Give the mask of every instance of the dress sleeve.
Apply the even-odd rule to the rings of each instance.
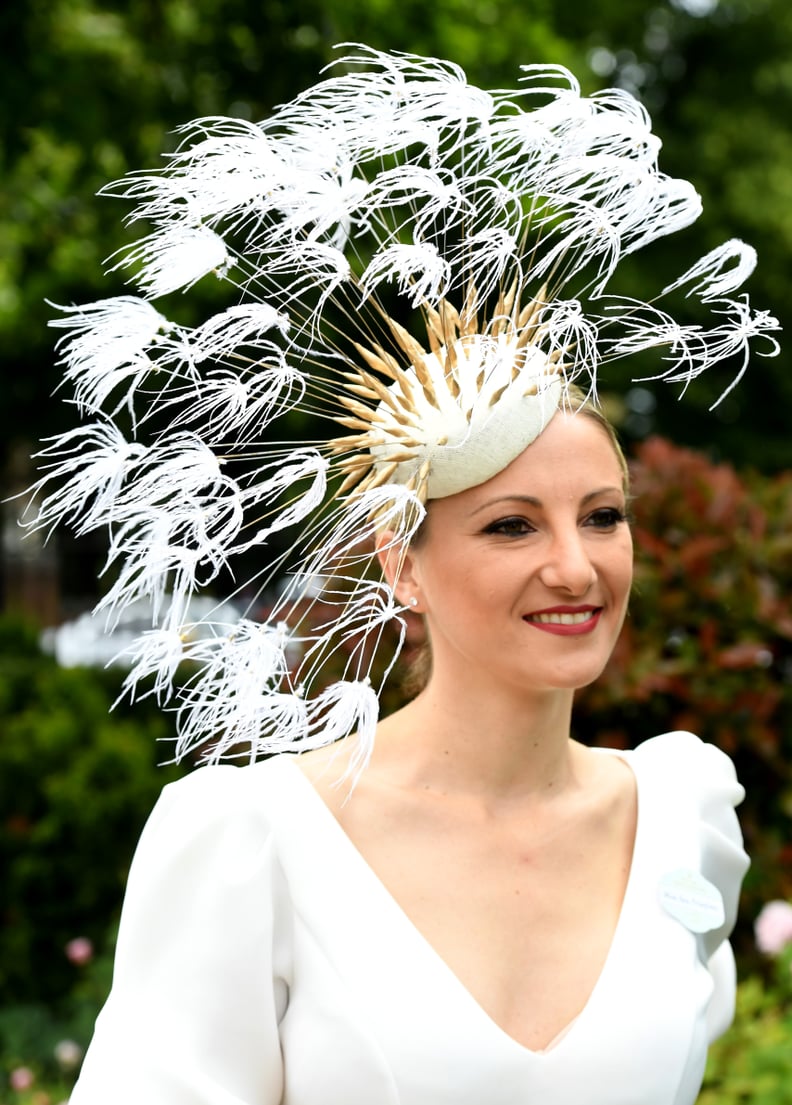
[[[287,905],[272,838],[246,768],[206,767],[165,789],[142,835],[130,874],[118,938],[112,991],[100,1018],[69,1105],[280,1105],[283,1079],[278,1025],[287,1001],[285,926],[280,920]]]
[[[736,921],[742,880],[749,865],[735,808],[744,798],[744,789],[738,782],[732,761],[721,750],[686,734],[691,743],[690,763],[691,779],[700,812],[700,850],[702,875],[720,890],[724,905],[724,921],[721,926],[703,934],[701,938],[703,954],[713,979],[714,987],[708,1013],[708,1029],[710,1041],[722,1034],[730,1025],[734,1015],[736,974],[729,938]]]

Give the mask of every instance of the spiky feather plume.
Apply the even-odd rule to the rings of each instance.
[[[693,222],[701,207],[693,186],[658,171],[658,141],[642,106],[620,89],[583,97],[573,76],[561,67],[524,65],[519,89],[489,92],[469,85],[461,69],[447,61],[357,47],[340,59],[333,73],[258,124],[226,118],[200,119],[182,128],[180,144],[161,170],[132,174],[104,190],[134,203],[130,221],[145,220],[151,231],[111,260],[112,270],[128,268],[142,296],[127,295],[62,311],[59,347],[67,383],[87,424],[47,443],[35,494],[46,496],[34,525],[109,529],[108,571],[115,580],[101,605],[112,617],[143,596],[151,602],[154,625],[133,650],[128,690],[154,674],[156,693],[167,699],[180,663],[193,665],[177,702],[180,754],[203,748],[207,759],[315,746],[357,729],[364,764],[376,722],[377,690],[368,684],[371,653],[386,625],[404,615],[386,586],[366,578],[372,519],[407,542],[421,521],[425,501],[482,482],[509,463],[544,427],[575,380],[593,397],[602,366],[656,349],[661,378],[686,384],[725,357],[747,359],[752,343],[775,354],[777,321],[733,295],[755,265],[751,247],[731,241],[695,263],[660,296],[685,288],[710,308],[710,325],[679,325],[658,302],[642,303],[609,292],[620,258]],[[243,596],[251,608],[266,593],[269,615],[195,634],[189,598],[213,587]],[[208,280],[216,281],[221,307],[194,328],[172,320],[153,301]],[[313,443],[278,442],[273,426],[291,411],[341,423]],[[323,669],[337,642],[353,641],[343,678],[324,690]],[[304,618],[318,603],[327,616]]]

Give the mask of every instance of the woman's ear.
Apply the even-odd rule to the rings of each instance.
[[[421,598],[415,554],[409,545],[398,539],[393,531],[383,530],[378,533],[376,540],[376,551],[383,575],[399,602],[417,611],[420,607]]]

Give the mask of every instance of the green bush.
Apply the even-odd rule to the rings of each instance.
[[[750,977],[738,988],[736,1016],[732,1028],[711,1048],[704,1085],[697,1105],[787,1105],[792,1097],[792,983],[792,947],[778,961],[774,980],[765,983],[759,976]]]
[[[80,1068],[83,1056],[92,1035],[94,1022],[110,988],[114,940],[112,932],[102,956],[90,958],[80,969],[79,979],[71,994],[56,1005],[34,1002],[0,1008],[0,1105],[55,1105],[67,1099]],[[28,1090],[16,1089],[13,1082],[20,1076],[31,1083]],[[9,1090],[8,1099],[2,1092],[7,1086]]]
[[[157,740],[170,736],[170,720],[144,704],[129,711],[109,712],[121,686],[117,672],[59,668],[53,659],[40,655],[32,631],[4,620],[0,625],[0,863],[3,873],[0,955],[0,1007],[32,1001],[57,1000],[70,991],[76,979],[76,968],[63,951],[71,939],[85,936],[100,946],[121,899],[128,866],[137,837],[162,785],[175,775],[173,770],[156,768]]]

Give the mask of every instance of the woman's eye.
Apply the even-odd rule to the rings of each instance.
[[[586,520],[586,524],[598,529],[612,529],[617,525],[627,520],[625,513],[621,510],[616,508],[600,508],[588,516]]]
[[[520,517],[508,517],[510,518],[500,519],[486,526],[484,532],[490,534],[499,534],[507,536],[520,536],[532,532],[534,527],[525,519]]]

